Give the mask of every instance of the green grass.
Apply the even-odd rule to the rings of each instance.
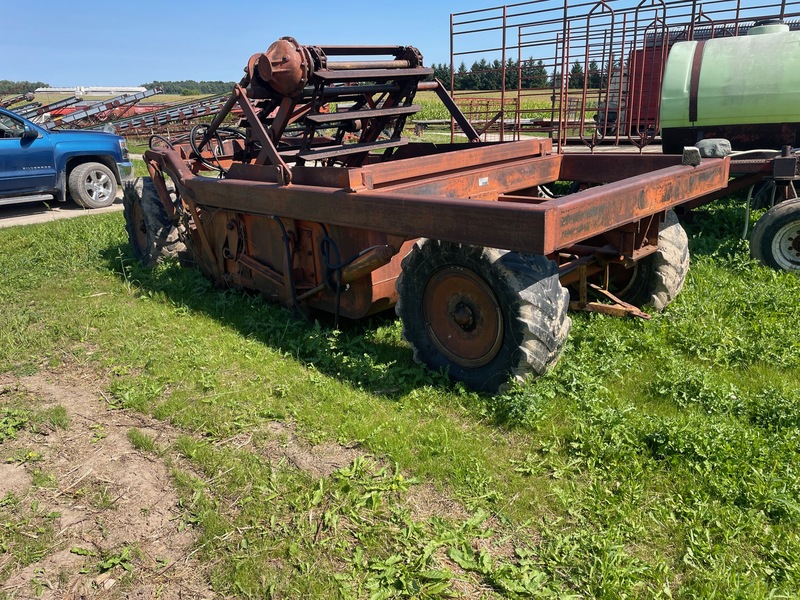
[[[64,362],[105,375],[112,404],[150,413],[183,429],[186,435],[164,452],[180,494],[185,524],[199,533],[198,556],[210,564],[215,591],[239,597],[441,597],[461,593],[490,597],[791,598],[800,594],[800,340],[800,281],[796,275],[770,271],[749,260],[746,243],[737,238],[743,216],[741,201],[728,199],[700,211],[689,230],[693,264],[684,291],[667,311],[645,322],[575,313],[570,341],[556,370],[539,380],[495,397],[473,394],[414,364],[392,316],[382,316],[335,331],[326,316],[310,324],[252,294],[216,289],[199,274],[170,262],[151,271],[140,268],[130,255],[120,214],[100,215],[0,231],[0,303],[13,309],[0,312],[0,372],[27,373]],[[268,426],[282,421],[303,445],[343,444],[367,456],[328,475],[316,475],[263,455],[292,442]],[[413,499],[427,490],[456,502],[462,508],[431,516],[414,509]],[[131,430],[131,443],[146,452],[152,440]],[[20,428],[10,414],[6,431]],[[251,440],[245,445],[230,442],[242,435]]]
[[[5,580],[15,567],[23,567],[39,560],[48,554],[55,536],[54,522],[60,515],[56,513],[45,513],[39,506],[37,502],[27,505],[10,492],[0,499],[0,555],[8,559],[0,562],[0,580]]]
[[[6,387],[0,387],[0,398],[3,402],[0,406],[0,444],[8,440],[15,439],[18,432],[27,429],[35,432],[50,429],[66,429],[69,425],[69,420],[65,407],[58,405],[46,408],[39,408],[26,392],[11,386]]]
[[[133,447],[145,453],[156,454],[160,454],[161,452],[154,439],[149,435],[135,428],[131,428],[127,433],[127,436]]]

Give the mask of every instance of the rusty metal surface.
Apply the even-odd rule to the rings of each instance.
[[[429,279],[424,292],[422,306],[431,342],[455,364],[464,367],[480,367],[486,365],[497,355],[503,340],[503,319],[501,309],[494,292],[482,278],[470,270],[457,266],[438,269]]]
[[[551,216],[552,227],[548,232],[548,241],[543,250],[545,254],[581,241],[597,233],[604,232],[714,192],[727,186],[729,174],[729,159],[705,159],[699,167],[674,166],[590,189],[551,201],[546,205],[556,211],[557,216]]]
[[[495,164],[502,164],[522,159],[540,157],[550,154],[552,147],[551,140],[534,138],[514,143],[500,144],[482,144],[478,146],[453,145],[442,148],[426,145],[427,154],[422,154],[412,160],[396,160],[390,163],[382,163],[364,166],[360,171],[365,186],[369,188],[379,188],[421,178],[427,178],[446,173],[456,173],[478,167],[490,167]],[[414,144],[419,147],[424,145]]]
[[[726,186],[729,172],[729,159],[707,159],[698,167],[676,166],[580,192],[569,196],[531,205],[508,202],[492,202],[459,198],[420,196],[404,193],[347,192],[340,189],[295,185],[288,187],[252,181],[220,180],[190,175],[182,182],[191,197],[200,205],[247,213],[305,219],[312,215],[315,221],[412,237],[425,237],[548,255],[572,244],[710,193]]]
[[[669,128],[663,132],[663,146],[665,151],[670,150],[677,152],[682,147],[695,144],[700,133],[705,139],[716,138],[725,138],[738,150],[752,150],[770,148],[778,149],[784,145],[790,145],[794,147],[800,145],[800,122],[774,124],[770,123],[749,125],[717,126]]]
[[[681,165],[681,156],[652,153],[640,154],[638,158],[632,159],[630,154],[618,153],[598,153],[588,154],[564,153],[561,175],[564,180],[591,183],[605,183],[636,176],[672,166]]]
[[[577,155],[554,152],[552,139],[533,138],[510,142],[454,144],[410,143],[401,135],[406,118],[417,110],[413,97],[429,70],[414,47],[305,47],[285,37],[249,60],[246,74],[213,122],[194,131],[188,144],[167,145],[146,151],[145,158],[167,214],[182,227],[199,267],[220,284],[255,289],[285,305],[312,307],[355,319],[389,308],[398,300],[395,285],[403,257],[419,237],[547,255],[559,261],[563,278],[629,277],[629,266],[654,250],[660,222],[668,208],[707,198],[728,184],[729,159],[705,159],[696,167],[679,164],[681,158],[653,154]],[[442,272],[431,289],[430,311],[440,310],[440,297],[463,299],[449,325],[433,313],[432,337],[441,341],[455,334],[446,327],[458,327],[464,343],[442,344],[456,364],[480,364],[491,359],[497,340],[481,333],[478,321],[492,318],[492,290],[456,270]],[[558,198],[543,189],[560,179],[600,185]],[[237,105],[242,113],[241,129],[227,129],[221,125]],[[451,102],[454,121],[463,123],[469,137],[471,128]],[[210,167],[220,170],[219,178],[198,175]],[[176,198],[168,194],[165,177],[175,184]],[[354,56],[351,60],[331,61],[329,56]],[[330,86],[334,79],[354,85]],[[334,101],[343,112],[330,112]]]
[[[421,54],[412,46],[302,46],[293,38],[285,37],[271,45],[267,52],[250,58],[235,101],[244,112],[243,126],[249,135],[255,135],[262,147],[255,164],[272,164],[280,173],[283,184],[290,183],[291,177],[284,165],[288,163],[303,165],[308,162],[357,166],[366,162],[370,153],[380,149],[385,160],[390,158],[395,149],[407,143],[402,133],[406,118],[420,109],[411,102],[420,82],[433,73],[432,69],[423,67]],[[333,56],[354,55],[350,61],[330,61],[328,54]],[[331,112],[329,103],[346,100],[352,105],[338,104],[338,112]],[[389,59],[371,59],[382,54],[390,54]],[[232,108],[230,102],[221,115]],[[214,121],[211,131],[217,126],[219,121]]]
[[[287,96],[293,96],[302,92],[308,80],[311,60],[309,53],[292,38],[284,38],[272,44],[264,54],[256,62],[257,73],[265,83],[269,84],[278,93]]]
[[[34,100],[35,96],[34,92],[25,92],[27,93],[19,94],[3,98],[0,96],[0,107],[4,108],[8,108],[14,104],[24,101],[30,102]]]

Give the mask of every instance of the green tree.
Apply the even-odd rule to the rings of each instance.
[[[36,89],[42,87],[50,87],[49,84],[42,82],[18,81],[0,80],[0,94],[23,94],[28,92],[32,92]]]
[[[489,70],[487,74],[487,85],[486,89],[491,90],[501,90],[503,83],[503,65],[501,61],[496,58],[489,67]]]
[[[570,71],[569,80],[569,89],[579,89],[583,88],[584,84],[584,71],[582,65],[577,59],[573,64]]]
[[[455,90],[467,90],[474,89],[474,76],[471,72],[467,70],[465,63],[462,60],[457,70],[455,78]]]
[[[185,80],[181,81],[154,81],[140,85],[150,89],[161,88],[164,94],[190,95],[199,94],[223,94],[231,92],[235,84],[234,82],[212,81],[204,81]]]
[[[519,68],[518,62],[513,59],[509,58],[506,63],[506,89],[517,89],[519,85]]]
[[[434,70],[433,78],[438,79],[442,82],[446,89],[450,90],[451,80],[451,70],[449,65],[443,63],[439,65],[435,64],[431,65]]]
[[[589,64],[588,71],[588,88],[598,89],[603,87],[603,75],[598,64],[595,60],[591,60]]]
[[[522,87],[535,89],[548,87],[548,77],[544,62],[540,59],[535,63],[533,58],[530,58],[523,62],[522,73]]]
[[[485,58],[483,58],[478,62],[474,62],[471,68],[471,71],[473,75],[473,85],[470,89],[483,90],[491,89],[491,79],[488,75],[489,64]]]

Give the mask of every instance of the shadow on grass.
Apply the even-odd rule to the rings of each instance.
[[[413,362],[411,350],[400,341],[399,323],[391,310],[361,321],[341,319],[338,331],[334,326],[334,316],[318,311],[305,315],[271,302],[257,292],[218,288],[197,269],[181,267],[176,261],[170,261],[152,270],[141,266],[131,254],[128,244],[108,247],[102,254],[108,269],[122,279],[136,282],[137,287],[151,294],[163,294],[170,302],[207,315],[223,325],[234,329],[244,337],[256,340],[296,359],[326,375],[347,381],[354,387],[390,398],[397,398],[425,385],[451,386],[445,374],[432,372]]]
[[[746,195],[742,192],[716,201],[691,211],[688,218],[682,216],[681,221],[689,237],[691,254],[695,256],[712,256],[730,258],[740,255],[746,257],[749,253],[748,240],[758,218],[763,214],[764,210],[752,211],[746,214]],[[742,239],[741,235],[745,228],[745,217],[748,217],[748,239]]]

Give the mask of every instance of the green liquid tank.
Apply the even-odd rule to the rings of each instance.
[[[723,137],[731,140],[734,149],[779,148],[783,145],[800,145],[800,103],[797,98],[800,87],[800,31],[792,31],[783,23],[771,21],[751,27],[746,35],[676,43],[670,51],[663,79],[660,120],[664,152],[679,153],[684,145],[691,145],[704,138]]]

